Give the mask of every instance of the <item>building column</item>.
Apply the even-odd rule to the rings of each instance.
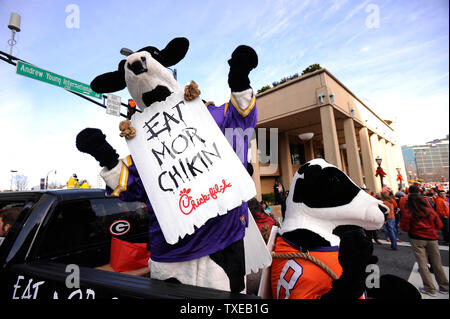
[[[280,153],[279,160],[281,171],[281,182],[285,189],[285,190],[289,190],[292,179],[293,174],[292,173],[292,165],[290,148],[289,141],[289,137],[287,133],[280,133],[279,139],[280,141],[279,145],[280,147]]]
[[[349,175],[348,170],[348,168],[346,164],[345,157],[345,150],[340,148],[339,147],[340,159],[341,159],[342,171],[348,175]]]
[[[381,157],[382,155],[379,150],[379,139],[377,134],[375,133],[371,135],[370,136],[370,141],[372,149],[373,161],[379,156]]]
[[[314,146],[313,141],[312,139],[304,143],[305,154],[305,158],[306,162],[308,162],[313,159],[314,159]]]
[[[391,183],[391,188],[394,193],[395,194],[398,189],[398,185],[396,181],[397,172],[395,168],[396,168],[397,165],[392,154],[392,143],[388,141],[387,140],[386,147],[386,154],[388,161],[387,166],[389,170]]]
[[[260,169],[257,142],[256,138],[255,138],[251,140],[251,157],[250,161],[253,166],[253,173],[252,178],[255,184],[256,191],[257,193],[256,197],[258,201],[262,200],[261,186]]]
[[[330,163],[341,169],[342,169],[342,165],[339,151],[339,147],[336,126],[333,108],[331,105],[327,105],[320,107],[320,112],[322,132],[324,149],[324,157],[326,161]]]
[[[362,171],[361,166],[360,159],[354,126],[354,122],[352,118],[344,119],[344,132],[346,147],[348,166],[348,170],[349,176],[358,186],[363,187],[364,182],[363,181]]]
[[[380,138],[378,143],[379,147],[379,152],[382,159],[381,168],[382,166],[383,170],[386,174],[386,175],[383,179],[383,183],[389,187],[392,188],[391,179],[390,165],[386,150],[386,141],[384,138]]]
[[[403,178],[403,182],[402,183],[404,188],[408,187],[408,175],[405,166],[405,164],[402,151],[401,152],[401,148],[398,144],[394,144],[396,145],[393,145],[393,157],[396,162],[396,165],[401,168],[400,172]]]
[[[361,148],[361,152],[364,172],[365,180],[365,184],[368,189],[375,192],[377,191],[377,186],[375,174],[376,170],[375,163],[373,159],[372,149],[370,143],[368,131],[367,127],[362,127],[359,132]]]

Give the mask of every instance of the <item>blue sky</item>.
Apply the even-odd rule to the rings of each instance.
[[[416,144],[443,137],[449,133],[449,0],[382,0],[362,1],[353,0],[253,1],[170,1],[85,1],[79,0],[61,1],[1,0],[0,5],[0,50],[9,52],[8,43],[10,32],[7,26],[11,12],[19,13],[22,17],[21,28],[13,54],[40,67],[88,84],[96,75],[115,69],[121,58],[119,51],[123,46],[135,50],[148,45],[163,48],[173,37],[184,36],[190,40],[190,49],[184,60],[177,64],[178,80],[182,85],[194,79],[199,85],[203,98],[223,104],[228,98],[227,74],[228,70],[227,59],[238,44],[246,44],[254,47],[259,56],[259,66],[250,74],[251,84],[255,91],[263,86],[295,73],[299,73],[310,64],[317,63],[326,68],[376,112],[382,116],[396,121],[400,144]],[[106,133],[108,139],[122,157],[128,154],[126,143],[117,135],[120,118],[105,114],[105,110],[81,99],[59,88],[17,75],[13,66],[0,61],[0,126],[3,132],[0,142],[0,148],[3,154],[0,164],[0,189],[10,188],[11,168],[29,177],[29,186],[38,185],[40,177],[45,177],[49,171],[56,169],[49,179],[64,183],[73,172],[95,184],[99,168],[95,160],[77,151],[74,142],[77,133],[85,127],[98,127]],[[75,4],[79,10],[79,28],[68,28],[65,21],[74,11],[65,12],[69,4]],[[373,13],[374,5],[379,12],[378,27],[368,27],[367,22]],[[130,96],[124,89],[119,93],[125,101]]]

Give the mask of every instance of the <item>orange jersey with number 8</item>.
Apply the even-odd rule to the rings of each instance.
[[[328,292],[332,287],[332,283],[333,279],[321,268],[312,262],[302,258],[285,259],[273,258],[271,269],[271,276],[272,296],[276,299],[316,299]],[[326,265],[339,277],[343,272],[338,260],[339,246],[321,247],[313,251],[309,251],[308,253],[318,259]],[[276,254],[293,253],[301,252],[300,250],[279,235],[276,240],[274,251]]]

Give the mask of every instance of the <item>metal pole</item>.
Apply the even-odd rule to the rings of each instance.
[[[45,189],[48,189],[48,177],[50,173],[55,172],[56,175],[56,170],[52,170],[48,172],[46,176]]]
[[[15,38],[15,30],[11,30],[11,38],[8,42],[10,45],[10,50],[9,54],[12,55],[13,47],[14,46],[16,42],[14,38]]]
[[[14,60],[19,60],[29,64],[34,65],[33,64],[21,59],[6,53],[2,51],[0,51],[0,55],[2,55],[6,56],[6,58],[0,56],[0,59],[6,62],[15,66],[18,64],[12,61]],[[96,101],[82,94],[72,91],[66,89],[66,91],[76,95],[84,99],[104,108],[107,108],[104,104],[107,97],[106,95],[102,95],[103,99],[103,104]],[[122,107],[123,106],[128,107],[128,105],[121,102]],[[127,115],[120,113],[121,116],[127,118]],[[142,111],[136,108],[137,112],[141,113]]]

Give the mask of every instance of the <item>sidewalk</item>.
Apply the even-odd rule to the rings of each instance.
[[[402,242],[397,242],[397,245],[400,246],[411,247],[411,245],[410,243],[405,241],[400,241]],[[444,250],[448,251],[450,246],[440,245],[438,246],[440,250]],[[379,242],[383,244],[388,245],[390,246],[390,242],[387,242],[389,241],[383,239],[379,239]]]
[[[409,278],[408,281],[409,282],[414,285],[418,290],[420,288],[418,287],[423,287],[423,283],[419,273],[418,263],[416,262],[414,265]],[[422,295],[422,299],[449,299],[449,294],[445,295],[446,294],[442,294],[437,291],[437,295],[436,297],[432,297],[426,294],[420,294]],[[443,266],[444,270],[446,273],[447,279],[449,276],[449,267]],[[433,275],[433,277],[434,283],[437,288],[439,286],[438,285],[434,277]]]

